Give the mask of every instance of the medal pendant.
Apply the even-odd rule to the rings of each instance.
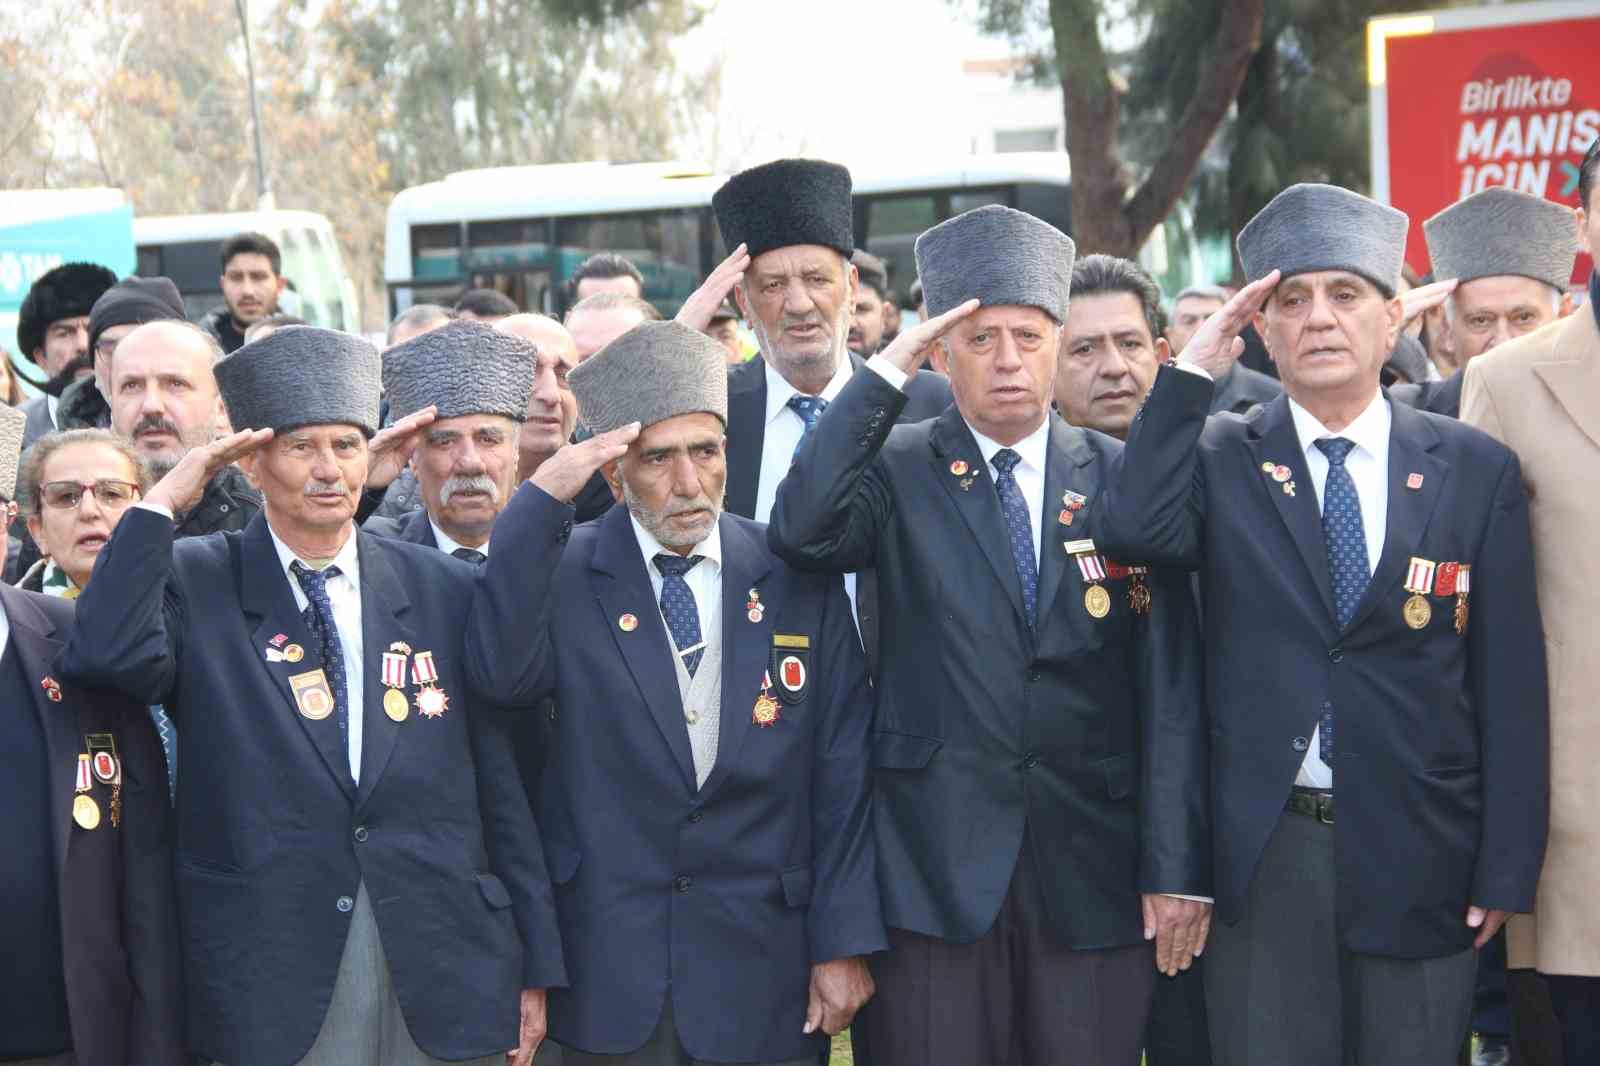
[[[1147,614],[1150,610],[1152,602],[1152,596],[1149,588],[1137,574],[1132,579],[1129,589],[1129,603],[1132,610],[1138,614]]]
[[[1087,612],[1096,619],[1103,619],[1109,614],[1111,607],[1111,596],[1104,587],[1098,584],[1088,586],[1084,594],[1084,605]]]
[[[1425,628],[1431,620],[1432,612],[1431,606],[1424,596],[1418,594],[1410,597],[1406,602],[1403,609],[1403,616],[1407,625],[1414,630],[1420,630]]]
[[[1467,599],[1465,595],[1459,595],[1454,610],[1454,628],[1458,635],[1464,635],[1468,626],[1469,612]]]
[[[758,698],[753,708],[752,719],[753,723],[762,727],[772,727],[778,722],[780,715],[780,706],[777,700],[764,691]]]
[[[448,696],[441,690],[429,684],[418,693],[416,700],[416,707],[425,718],[433,719],[442,716],[448,707]]]
[[[122,808],[122,787],[120,783],[112,785],[112,795],[110,805],[110,823],[113,828],[120,827]]]
[[[397,688],[389,688],[385,693],[383,700],[383,707],[386,714],[391,720],[398,723],[405,721],[409,714],[409,705],[402,691]]]
[[[99,806],[91,796],[79,794],[74,800],[72,810],[74,822],[85,831],[92,831],[99,826],[101,818]]]

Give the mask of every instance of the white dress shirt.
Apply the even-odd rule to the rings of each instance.
[[[8,645],[9,639],[9,620],[4,610],[0,608],[0,657],[3,657]]]
[[[767,395],[762,456],[754,516],[755,521],[768,523],[778,487],[791,466],[794,453],[804,435],[804,421],[797,412],[787,406],[789,400],[799,392],[768,363],[763,360]],[[841,359],[834,375],[819,395],[821,399],[831,403],[847,384],[853,372],[853,364],[846,353]]]
[[[702,636],[713,631],[712,621],[719,617],[722,602],[720,525],[713,525],[711,533],[690,552],[690,556],[702,556],[703,561],[688,570],[684,577],[694,598]],[[663,577],[657,566],[655,556],[662,553],[673,554],[630,513],[629,518],[645,563],[659,614]],[[668,633],[669,645],[672,640],[669,628]],[[673,646],[674,653],[680,652]]]
[[[353,528],[345,543],[330,565],[338,568],[340,573],[327,579],[326,586],[345,663],[348,730],[348,756],[352,778],[359,783],[362,752],[364,717],[363,637],[357,537]],[[314,570],[279,538],[268,526],[285,579],[288,583],[297,608],[303,615],[309,602],[289,567],[295,560]]]
[[[1345,467],[1353,482],[1359,502],[1367,551],[1369,574],[1376,569],[1384,547],[1388,499],[1388,459],[1392,413],[1381,391],[1375,391],[1373,398],[1359,416],[1338,433],[1329,430],[1312,414],[1292,399],[1288,401],[1296,433],[1305,456],[1320,512],[1322,508],[1329,467],[1327,456],[1315,444],[1316,440],[1343,437],[1354,444],[1345,461]],[[1312,738],[1296,782],[1302,787],[1333,788],[1333,772],[1320,755],[1320,728]]]
[[[453,539],[436,523],[430,517],[429,521],[436,544],[439,550],[447,554],[452,554],[459,549],[466,547]],[[471,550],[475,550],[487,557],[490,544],[486,541],[483,545]]]

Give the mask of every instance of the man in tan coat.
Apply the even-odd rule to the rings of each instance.
[[[1568,1065],[1600,1062],[1600,913],[1592,902],[1600,876],[1600,818],[1592,801],[1600,786],[1600,705],[1594,697],[1600,677],[1600,641],[1594,630],[1600,615],[1600,577],[1591,543],[1600,523],[1600,494],[1594,490],[1600,460],[1600,276],[1591,275],[1587,307],[1472,361],[1465,372],[1461,418],[1511,446],[1519,455],[1528,492],[1549,671],[1551,755],[1549,841],[1533,916],[1514,919],[1509,927],[1511,968],[1535,966],[1547,979]],[[1579,238],[1595,254],[1600,248],[1600,139],[1588,149],[1580,170]]]

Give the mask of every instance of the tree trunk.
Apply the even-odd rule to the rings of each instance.
[[[1073,237],[1082,255],[1096,251],[1132,259],[1177,203],[1213,134],[1228,112],[1259,43],[1265,0],[1225,0],[1214,36],[1201,49],[1212,57],[1182,114],[1172,119],[1170,143],[1138,188],[1130,193],[1129,179],[1117,149],[1120,103],[1099,33],[1100,4],[1094,0],[1051,0],[1051,21],[1063,99],[1066,141],[1071,167]]]

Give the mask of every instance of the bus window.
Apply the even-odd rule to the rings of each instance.
[[[915,241],[920,234],[942,220],[936,192],[931,191],[905,195],[875,196],[864,199],[864,240],[861,246],[886,262],[892,287],[904,294],[917,274],[914,253]]]
[[[413,275],[418,281],[433,279],[456,281],[462,274],[460,239],[462,227],[454,223],[412,226],[411,233]]]
[[[596,252],[610,252],[624,256],[637,266],[644,278],[644,297],[667,317],[673,316],[702,280],[701,223],[703,212],[695,207],[630,214],[577,216],[557,219],[558,279],[567,305],[571,304],[568,282],[579,265]]]
[[[467,229],[468,252],[465,265],[470,276],[470,287],[492,288],[504,293],[520,308],[527,310],[542,310],[546,305],[550,274],[550,222],[546,219],[515,219],[468,223]]]

